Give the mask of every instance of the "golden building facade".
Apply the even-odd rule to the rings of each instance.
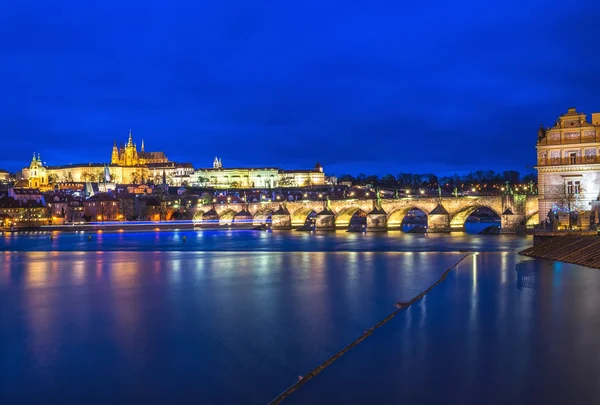
[[[136,143],[133,142],[132,133],[130,130],[127,143],[118,147],[116,141],[113,146],[111,158],[111,164],[123,166],[132,166],[143,165],[151,163],[167,163],[169,161],[164,152],[146,152],[143,138],[141,144],[141,151],[138,152]]]
[[[564,218],[574,212],[582,215],[581,225],[586,228],[589,223],[587,217],[591,211],[598,211],[600,192],[600,113],[592,113],[592,121],[588,123],[586,114],[579,112],[574,108],[569,108],[567,112],[559,117],[553,126],[545,129],[542,126],[538,132],[537,148],[537,164],[540,220],[544,220],[550,211],[563,218],[560,223],[565,223]]]

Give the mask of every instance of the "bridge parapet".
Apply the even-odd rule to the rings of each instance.
[[[285,213],[277,218],[282,228],[303,226],[309,216],[316,216],[328,207],[331,211],[326,221],[322,217],[322,228],[331,227],[331,220],[335,228],[348,228],[353,217],[358,216],[367,216],[367,229],[399,229],[405,216],[410,210],[419,209],[428,216],[428,227],[430,232],[447,232],[451,230],[463,230],[466,219],[479,207],[487,207],[499,216],[505,231],[511,232],[519,228],[514,224],[520,224],[537,217],[537,196],[504,195],[503,196],[480,196],[458,197],[385,199],[378,205],[376,200],[334,200],[329,202],[323,201],[310,201],[243,203],[201,205],[197,207],[194,219],[200,219],[204,213],[213,212],[221,219],[223,224],[229,224],[234,215],[245,209],[252,215],[255,223],[263,223],[271,219],[273,214],[285,206]],[[287,219],[289,214],[289,225]]]

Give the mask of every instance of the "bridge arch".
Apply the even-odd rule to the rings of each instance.
[[[526,225],[528,226],[532,226],[540,223],[539,212],[537,212],[530,215],[530,216],[526,218]]]
[[[295,228],[300,227],[305,225],[306,221],[309,217],[310,216],[316,216],[317,212],[311,208],[309,207],[304,207],[295,211],[293,215],[292,216],[292,227]]]
[[[453,214],[450,219],[450,226],[451,230],[463,230],[465,223],[470,216],[479,208],[487,208],[495,214],[500,218],[502,213],[497,211],[494,207],[486,204],[476,204],[469,205],[463,208],[459,211]]]
[[[419,210],[423,212],[427,216],[429,216],[429,212],[425,208],[415,205],[406,205],[408,206],[401,207],[395,210],[388,214],[388,218],[387,223],[388,229],[397,230],[402,229],[402,224],[404,219],[408,213],[412,210]]]
[[[226,210],[222,212],[219,216],[219,225],[231,225],[235,216],[238,213],[232,209],[226,209]]]
[[[348,228],[353,218],[357,216],[366,218],[367,213],[359,207],[347,207],[349,208],[342,209],[337,215],[335,220],[335,224],[336,228]]]
[[[270,222],[272,213],[274,212],[274,210],[270,208],[264,208],[259,210],[254,214],[253,219],[253,224],[256,225],[260,225],[265,223]]]
[[[203,219],[202,216],[205,212],[204,210],[196,210],[195,214],[194,212],[193,220],[194,222],[199,221],[201,221]]]

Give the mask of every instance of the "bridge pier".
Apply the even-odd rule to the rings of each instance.
[[[317,214],[316,219],[315,226],[315,230],[330,231],[335,230],[335,216],[334,212],[327,208]]]
[[[366,228],[367,232],[376,232],[387,231],[387,213],[383,210],[376,207],[367,214],[367,226]]]
[[[271,214],[271,228],[275,230],[288,230],[292,229],[292,221],[291,216],[288,210],[280,205],[278,210]]]
[[[501,214],[501,230],[500,232],[504,234],[509,233],[516,233],[522,231],[526,228],[526,216],[523,214],[515,214],[508,208]]]
[[[450,217],[448,211],[439,203],[429,214],[427,217],[427,231],[433,233],[446,233],[451,231],[450,224]]]

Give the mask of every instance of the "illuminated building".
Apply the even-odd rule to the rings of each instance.
[[[598,212],[600,191],[600,113],[592,113],[592,123],[587,121],[586,114],[579,112],[574,108],[569,108],[567,113],[560,116],[555,125],[545,130],[542,126],[538,132],[537,151],[537,161],[540,220],[544,220],[549,211],[553,211],[561,217],[561,223],[565,223],[564,219],[570,214],[567,205],[571,205],[570,211],[579,213],[581,217],[581,223],[585,228],[589,221],[588,216],[592,210]]]
[[[318,163],[313,170],[283,170],[275,167],[253,168],[223,168],[222,159],[215,157],[212,168],[197,169],[191,177],[191,184],[197,186],[205,187],[228,188],[263,188],[286,187],[302,187],[314,185],[321,185],[325,184],[325,178],[322,166]]]
[[[118,148],[115,140],[113,147],[111,159],[111,164],[123,166],[131,166],[144,165],[150,163],[166,163],[170,161],[168,159],[163,152],[145,152],[144,142],[142,138],[141,152],[137,152],[137,147],[132,138],[132,133],[130,129],[127,143]]]
[[[0,182],[8,181],[10,177],[10,175],[8,171],[0,169]]]

